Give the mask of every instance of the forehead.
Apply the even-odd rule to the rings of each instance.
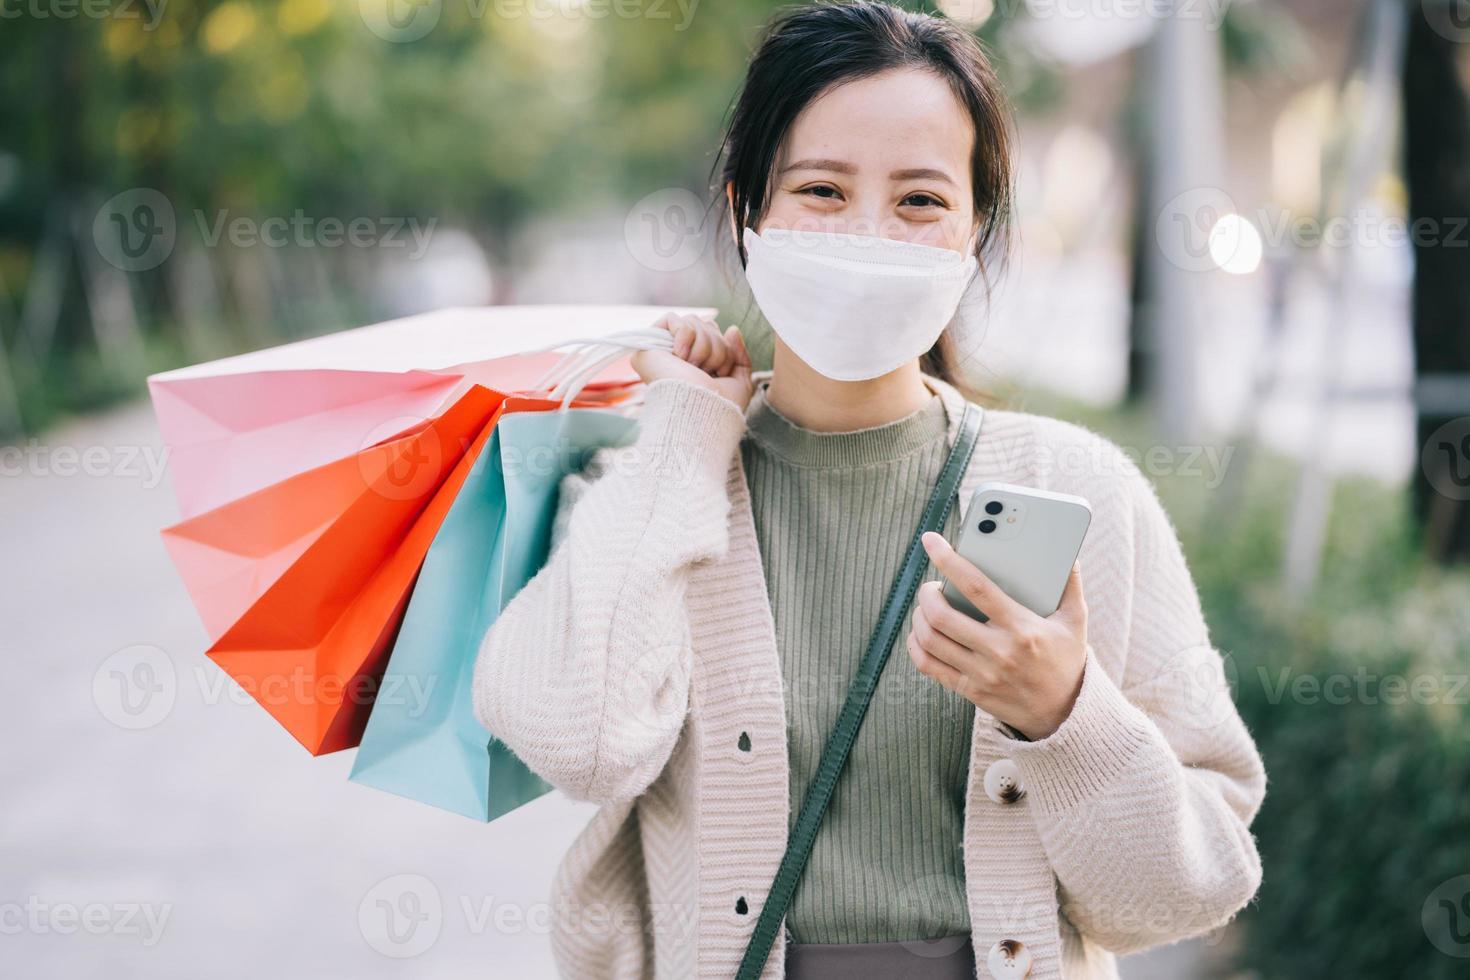
[[[789,161],[815,157],[841,160],[856,165],[860,170],[888,167],[898,169],[921,166],[941,166],[957,180],[967,183],[974,133],[970,116],[948,82],[933,73],[914,69],[897,69],[836,85],[806,106],[793,122],[778,159],[778,167]]]

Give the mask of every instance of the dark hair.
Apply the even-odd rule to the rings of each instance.
[[[800,111],[834,86],[899,68],[927,69],[946,81],[968,111],[976,132],[971,164],[975,212],[980,224],[976,253],[988,293],[991,261],[1003,262],[1009,250],[1012,189],[1010,107],[982,45],[973,34],[941,16],[908,11],[879,0],[824,0],[782,11],[767,25],[753,58],[721,144],[722,169],[718,200],[725,200],[724,186],[732,187],[726,214],[733,220],[740,265],[747,261],[740,230],[757,224],[766,206],[778,150]],[[921,360],[921,369],[959,387],[949,330]]]

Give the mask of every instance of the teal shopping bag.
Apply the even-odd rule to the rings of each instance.
[[[501,610],[546,561],[560,478],[580,468],[593,449],[631,443],[638,423],[632,418],[592,408],[514,413],[501,416],[430,547],[412,593],[349,778],[358,782],[484,821],[492,820],[546,793],[551,789],[478,722],[472,706],[471,685],[480,641]]]

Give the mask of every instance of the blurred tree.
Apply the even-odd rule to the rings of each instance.
[[[1146,112],[1160,82],[1145,71],[1148,61],[1141,53],[1133,58],[1135,68],[1128,102],[1120,115],[1120,124],[1134,167],[1134,216],[1131,230],[1129,346],[1124,399],[1129,403],[1143,403],[1158,386],[1156,346],[1150,324],[1154,286],[1150,280],[1149,257],[1157,248],[1155,221],[1165,200],[1157,193],[1157,175],[1151,165],[1148,147],[1154,119]],[[1236,2],[1225,8],[1218,34],[1223,67],[1226,74],[1247,77],[1288,74],[1304,64],[1309,52],[1301,27],[1286,6],[1252,2]]]
[[[1412,491],[1415,513],[1424,526],[1426,551],[1441,561],[1470,561],[1470,509],[1463,498],[1470,490],[1470,427],[1437,432],[1451,419],[1470,419],[1470,240],[1465,223],[1470,219],[1470,101],[1466,94],[1465,47],[1448,32],[1450,3],[1445,3],[1441,22],[1432,21],[1438,12],[1432,5],[1410,19],[1404,60],[1402,94],[1405,125],[1405,166],[1415,265],[1412,299],[1413,331],[1416,360],[1417,445],[1426,447],[1424,466],[1416,467]],[[1446,491],[1453,487],[1466,492],[1455,496]]]
[[[468,229],[497,266],[514,267],[516,233],[529,219],[581,213],[671,187],[706,191],[720,130],[760,27],[782,4],[777,0],[607,5],[564,0],[449,0],[413,8],[431,18],[404,30],[374,13],[373,0],[151,0],[63,17],[44,3],[10,7],[0,39],[0,82],[14,94],[0,118],[0,295],[9,295],[18,315],[0,317],[0,337],[30,430],[66,407],[136,388],[140,372],[373,318],[378,249],[239,246],[229,240],[228,221],[394,219]],[[138,187],[158,191],[173,210],[178,242],[157,267],[117,271],[100,262],[88,225],[104,201]],[[1008,38],[1010,4],[986,12],[976,30],[997,49],[998,66],[1022,107],[1044,104],[1056,91],[1053,73]],[[138,344],[118,340],[131,324],[142,330],[145,355],[120,357]]]

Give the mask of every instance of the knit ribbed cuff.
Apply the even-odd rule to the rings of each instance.
[[[683,379],[661,378],[648,384],[639,416],[639,432],[636,440],[637,462],[666,478],[677,479],[683,477],[711,480],[724,485],[730,461],[746,428],[745,413],[730,400],[708,388]]]
[[[1073,807],[1119,781],[1131,779],[1147,744],[1159,737],[1147,715],[1131,703],[1103,669],[1089,643],[1082,684],[1070,715],[1056,731],[1042,740],[1017,743],[1010,756],[1020,770],[1033,803],[1043,811],[1056,813]]]

